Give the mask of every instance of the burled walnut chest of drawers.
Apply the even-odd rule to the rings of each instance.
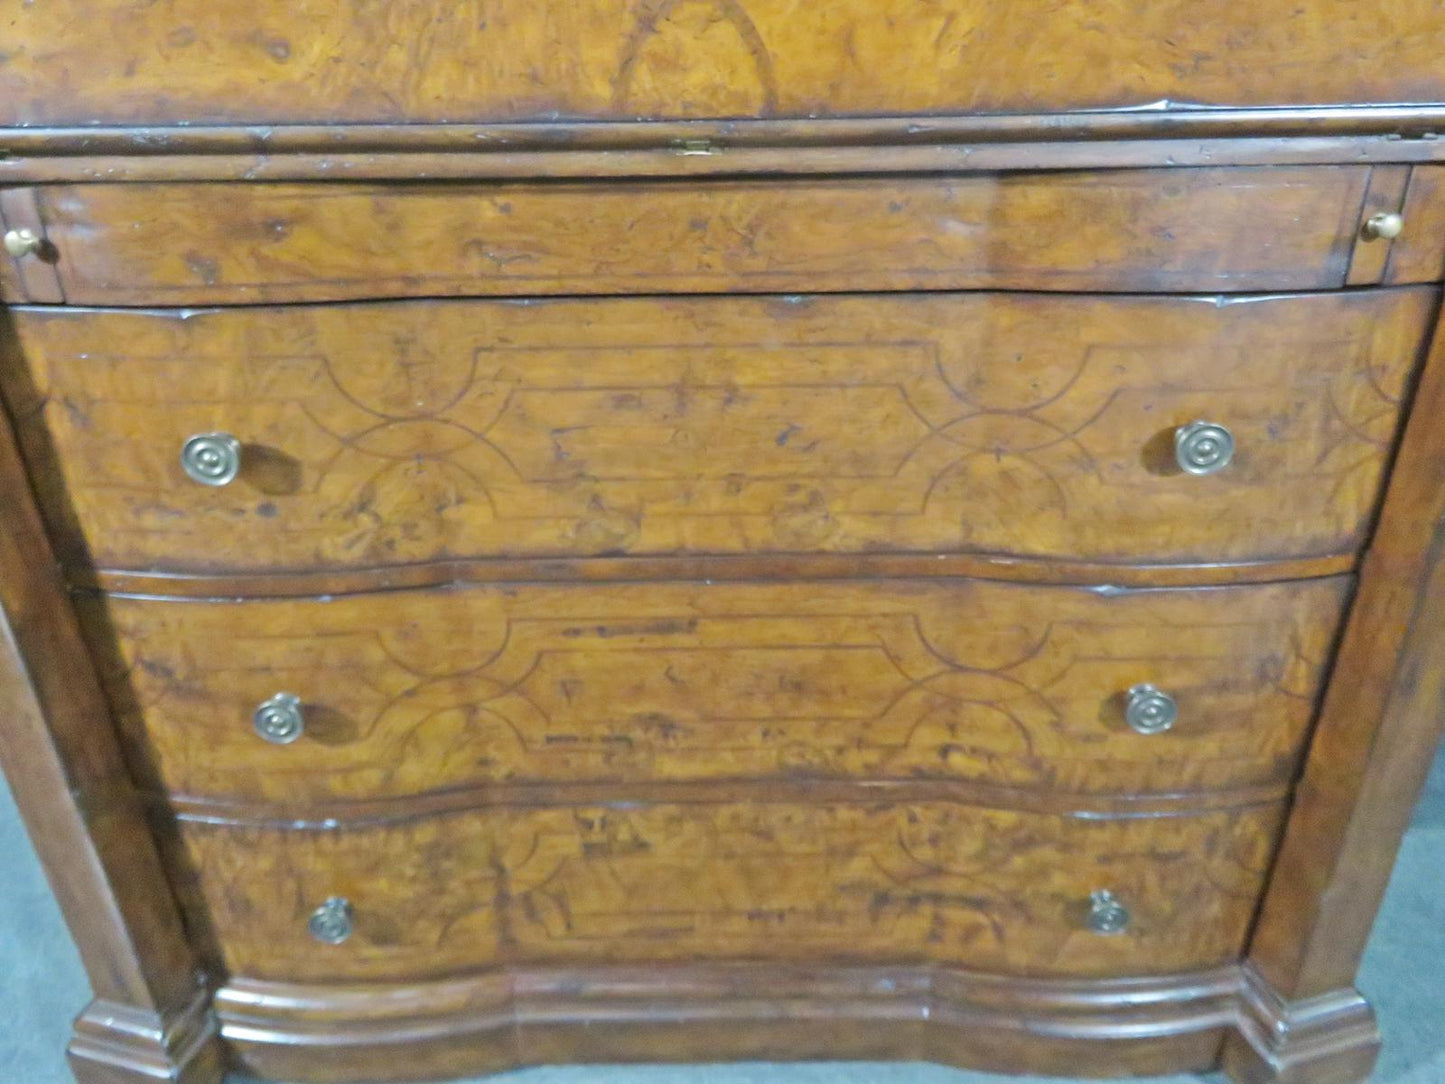
[[[1110,1076],[1223,1066],[1240,1084],[1353,1084],[1367,1078],[1380,1039],[1353,979],[1445,702],[1445,336],[1437,334],[1445,237],[1445,15],[1434,2],[1017,0],[5,0],[0,5],[0,394],[0,576],[3,763],[86,962],[96,999],[77,1021],[69,1060],[82,1084],[217,1083],[228,1066],[294,1082],[441,1079],[548,1061],[767,1058],[917,1058],[992,1069]]]

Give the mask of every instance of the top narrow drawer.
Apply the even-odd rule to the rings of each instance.
[[[30,260],[51,261],[60,296],[71,303],[104,305],[221,304],[422,296],[1012,289],[1076,291],[1211,292],[1323,289],[1345,285],[1355,247],[1392,245],[1361,238],[1370,167],[1141,170],[793,181],[761,180],[530,184],[142,184],[57,186],[32,190],[49,246]],[[1394,247],[1433,243],[1407,228]]]

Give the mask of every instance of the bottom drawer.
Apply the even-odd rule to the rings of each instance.
[[[182,821],[172,858],[199,937],[208,940],[215,968],[231,976],[289,981],[416,980],[504,965],[656,963],[707,960],[935,963],[1021,975],[1100,976],[1187,970],[1227,962],[1241,953],[1277,834],[1281,808],[1273,805],[1185,815],[1109,819],[974,808],[943,801],[903,805],[747,802],[476,810],[347,828],[263,828]],[[1111,910],[1105,891],[1128,913]]]

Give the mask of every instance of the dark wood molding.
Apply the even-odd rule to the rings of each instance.
[[[0,128],[0,183],[83,181],[375,179],[651,176],[771,173],[876,173],[1210,165],[1413,163],[1445,160],[1445,104],[1238,109],[1191,107],[1161,102],[1157,107],[1050,114],[667,121],[534,123]]]
[[[675,781],[627,784],[629,803],[714,804],[742,798],[756,803],[816,802],[849,803],[917,803],[941,801],[1089,820],[1185,816],[1272,806],[1286,798],[1285,784],[1267,784],[1246,788],[1149,795],[1093,795],[1056,793],[954,780],[903,779],[878,781],[729,779],[712,781]],[[302,803],[280,806],[155,794],[150,801],[172,811],[180,821],[251,828],[288,827],[293,829],[393,825],[447,814],[482,809],[593,806],[616,800],[617,786],[611,783],[527,783],[460,787],[408,797]]]
[[[169,1020],[193,1011],[175,1008],[204,1002],[204,985],[139,799],[121,758],[110,714],[84,647],[8,424],[0,425],[0,608],[0,762],[77,945],[99,1005],[122,1008],[133,1020]],[[129,1080],[92,1073],[86,1081]],[[13,343],[6,325],[0,338]]]
[[[216,995],[223,1033],[239,1064],[268,1078],[348,1082],[437,1078],[571,1060],[655,1061],[740,1058],[933,1060],[978,1068],[1077,1074],[1082,1071],[1150,1073],[1211,1068],[1224,1030],[1235,1021],[1241,980],[1233,967],[1195,974],[1095,981],[1014,979],[927,967],[791,967],[760,963],[636,968],[528,969],[408,986],[299,986],[235,980]]]
[[[1124,565],[966,554],[787,554],[760,556],[717,555],[447,560],[373,569],[236,575],[179,574],[148,570],[91,570],[80,565],[66,570],[73,588],[137,597],[220,598],[313,597],[474,583],[631,582],[672,582],[680,580],[759,581],[780,578],[815,580],[894,578],[965,578],[1025,583],[1133,588],[1208,587],[1321,578],[1352,572],[1355,556],[1348,554],[1274,561],[1196,565]]]
[[[437,123],[108,125],[0,127],[0,144],[10,157],[262,153],[431,151],[676,149],[688,140],[709,139],[735,146],[759,147],[909,145],[986,142],[1079,141],[1179,138],[1196,139],[1372,136],[1429,139],[1445,131],[1445,102],[1409,104],[1354,104],[1266,107],[1215,107],[1159,101],[1151,105],[1070,112],[668,120],[567,120],[482,123]]]
[[[1372,135],[1287,138],[1152,139],[1063,142],[995,142],[915,144],[758,146],[719,144],[694,151],[678,148],[410,151],[403,145],[365,151],[260,150],[246,153],[100,154],[10,154],[0,157],[0,184],[75,182],[386,180],[390,181],[561,178],[646,178],[769,175],[845,175],[1070,170],[1120,168],[1233,166],[1424,163],[1445,161],[1445,139]]]

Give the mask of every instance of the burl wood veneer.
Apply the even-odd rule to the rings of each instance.
[[[218,1084],[226,1067],[297,1082],[443,1079],[542,1062],[814,1057],[929,1059],[989,1069],[1111,1076],[1224,1067],[1239,1084],[1361,1084],[1381,1039],[1353,976],[1445,712],[1445,139],[1445,13],[1425,0],[1171,3],[948,0],[520,0],[375,4],[343,0],[2,0],[0,66],[0,756],[92,979],[68,1056],[80,1084]]]

